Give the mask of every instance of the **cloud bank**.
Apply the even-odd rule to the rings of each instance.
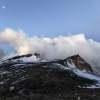
[[[73,55],[78,54],[82,57],[88,62],[95,68],[97,67],[100,68],[100,58],[99,60],[100,52],[100,43],[95,41],[91,39],[86,39],[85,35],[83,34],[74,35],[66,36],[60,36],[53,38],[40,38],[36,36],[30,37],[29,37],[21,30],[16,31],[12,29],[8,28],[9,29],[5,29],[5,31],[1,32],[0,35],[0,41],[3,45],[4,44],[11,46],[17,53],[16,54],[18,55],[30,53],[36,53],[36,52],[41,54],[42,55],[46,58],[51,60],[52,59],[63,59],[69,56]],[[0,55],[1,57],[2,59],[2,55]],[[0,51],[3,52],[1,49]],[[0,54],[2,54],[1,52]]]

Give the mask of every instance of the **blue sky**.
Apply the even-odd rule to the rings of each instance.
[[[2,31],[9,27],[15,30],[21,29],[30,36],[37,35],[35,36],[42,37],[55,37],[61,35],[67,36],[69,33],[76,34],[83,33],[85,34],[87,38],[91,38],[97,41],[100,41],[100,0],[0,0],[0,31]],[[3,10],[3,6],[5,7]]]

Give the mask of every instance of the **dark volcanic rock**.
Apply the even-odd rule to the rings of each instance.
[[[31,57],[32,55],[33,54],[28,54],[26,55],[16,56],[9,59],[7,60],[12,60],[21,58],[22,57]]]
[[[42,100],[43,93],[45,93],[44,96],[45,99],[46,94],[51,93],[51,94],[55,93],[59,94],[60,93],[65,93],[72,90],[74,90],[73,91],[81,89],[79,87],[87,86],[91,85],[95,85],[97,82],[98,81],[94,80],[84,77],[77,75],[79,74],[74,73],[73,68],[68,68],[73,65],[75,70],[84,70],[90,73],[91,72],[92,74],[93,70],[89,64],[85,61],[79,55],[75,55],[67,58],[63,60],[46,61],[34,62],[18,62],[18,59],[17,62],[5,62],[1,63],[0,68],[0,96],[3,97],[9,97],[9,95],[12,97],[16,96],[16,98],[18,98],[17,95],[22,95],[27,96],[27,94],[30,98],[33,97],[29,95],[39,94],[39,96],[34,95],[33,98],[39,98],[35,100]],[[32,56],[30,54],[25,56],[25,55],[19,57],[14,57],[11,59],[8,60],[17,59],[23,57],[28,57]],[[57,100],[61,100],[59,99],[54,99]],[[49,100],[49,99],[50,98],[46,99]],[[17,100],[19,99],[14,99]],[[63,98],[62,100],[64,100]],[[23,98],[25,99],[24,97]]]

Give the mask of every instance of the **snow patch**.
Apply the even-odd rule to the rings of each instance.
[[[93,85],[85,86],[80,87],[82,86],[78,86],[78,87],[83,88],[88,88],[92,89],[96,88],[100,88],[100,81],[97,81],[99,82]]]
[[[16,87],[12,86],[9,88],[9,91],[15,90],[13,89]]]
[[[24,62],[33,62],[34,61],[35,62],[40,60],[40,58],[37,58],[37,57],[33,55],[34,56],[29,57],[25,57],[18,59],[21,60]]]
[[[77,69],[72,70],[75,71],[73,72],[82,77],[83,77],[94,80],[99,81],[100,81],[100,77],[94,75],[81,71]]]
[[[60,68],[64,70],[68,70],[72,71],[79,76],[90,79],[98,81],[100,81],[100,77],[99,77],[95,75],[93,75],[89,73],[84,70],[82,71],[76,68],[74,64],[72,62],[72,64],[68,62],[67,61],[68,67],[66,66],[62,66],[64,65],[57,64],[59,67]]]
[[[67,60],[68,67],[71,68],[76,68],[75,64],[72,62],[73,63],[69,63]]]
[[[33,55],[29,57],[22,57],[17,59],[13,59],[2,61],[5,63],[12,62],[16,62],[14,63],[19,62],[44,62],[48,61],[42,58],[39,58],[34,55]],[[0,62],[1,65],[3,63],[1,62]]]
[[[1,80],[0,84],[4,84],[6,82],[2,81]]]
[[[1,62],[0,62],[1,65],[3,63]]]
[[[21,66],[25,66],[27,64],[14,64],[16,65],[12,65],[16,67]]]
[[[6,71],[0,71],[0,75],[7,74],[8,74],[12,72]]]
[[[73,62],[71,63],[67,62],[68,66],[73,72],[82,77],[83,77],[94,80],[99,81],[100,81],[100,77],[93,75],[89,73],[85,70],[82,70],[82,71],[77,68],[76,67],[74,63]]]

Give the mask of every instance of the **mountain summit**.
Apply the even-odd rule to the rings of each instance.
[[[65,92],[69,90],[75,89],[100,88],[100,77],[95,74],[95,73],[90,64],[89,64],[82,58],[78,55],[75,55],[62,60],[63,59],[58,59],[50,61],[51,60],[47,60],[40,56],[40,54],[36,53],[34,55],[30,54],[25,55],[17,56],[14,57],[1,62],[0,63],[0,92],[1,96],[6,96],[9,94],[17,94],[21,95],[22,94],[39,93],[48,93],[61,92]]]
[[[92,73],[93,71],[93,70],[90,64],[85,61],[85,60],[78,55],[74,55],[74,56],[69,57],[63,60],[64,62],[64,66],[76,68],[82,71],[84,71]]]

